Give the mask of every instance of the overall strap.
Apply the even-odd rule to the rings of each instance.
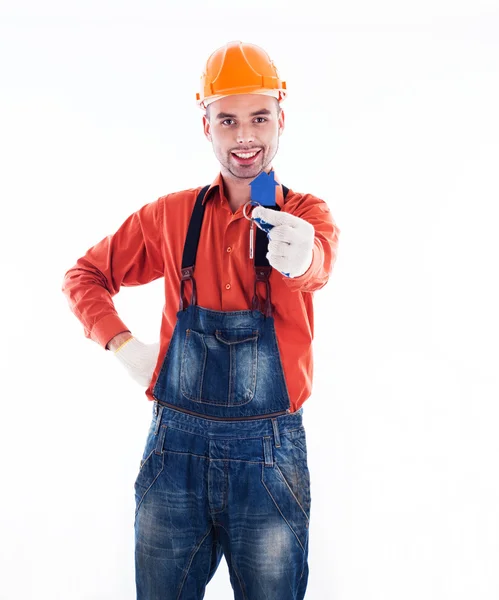
[[[197,304],[197,296],[195,280],[193,276],[202,223],[205,211],[204,198],[211,185],[206,185],[199,192],[191,215],[183,251],[181,274],[179,310],[183,310],[184,303],[183,299],[185,282],[191,279],[192,291],[190,305]],[[272,310],[270,299],[270,290],[269,279],[272,268],[266,257],[268,250],[268,235],[257,226],[256,231],[256,244],[254,264],[255,274],[254,294],[252,304],[253,310],[259,310],[259,300],[257,294],[257,284],[260,280],[265,283],[267,293],[264,314],[270,317]],[[287,186],[282,185],[284,200],[289,190]],[[274,207],[267,207],[276,210],[281,210],[277,203]]]
[[[257,286],[258,282],[264,282],[266,289],[265,309],[261,311],[266,316],[271,316],[272,312],[272,307],[270,295],[270,285],[269,280],[272,268],[269,263],[266,257],[268,250],[268,243],[269,239],[267,233],[258,227],[256,229],[256,244],[254,268],[255,272],[254,293],[252,301],[252,310],[260,310],[260,302],[257,293]],[[283,198],[285,199],[289,190],[286,186],[282,185],[283,193]],[[279,211],[280,207],[277,204],[268,208]]]
[[[185,282],[190,279],[192,284],[191,304],[196,304],[197,299],[196,286],[193,275],[202,223],[205,210],[203,203],[204,198],[211,185],[207,185],[199,191],[191,216],[184,246],[182,261],[180,289],[180,299],[179,310],[183,310],[183,298]]]

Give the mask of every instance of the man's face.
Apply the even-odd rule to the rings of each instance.
[[[277,151],[279,138],[284,128],[284,113],[279,111],[277,100],[273,97],[259,94],[243,94],[227,96],[211,103],[208,108],[209,117],[203,116],[204,132],[208,140],[212,142],[214,153],[222,167],[222,173],[225,177],[230,175],[238,179],[253,179],[263,171],[267,171]]]

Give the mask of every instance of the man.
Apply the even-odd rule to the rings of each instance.
[[[313,195],[294,192],[277,182],[272,164],[284,126],[283,100],[287,91],[266,51],[252,44],[233,42],[215,51],[208,60],[197,99],[203,111],[204,133],[222,167],[213,184],[167,194],[130,215],[118,230],[90,249],[65,275],[63,290],[75,315],[84,325],[85,335],[114,352],[133,378],[146,387],[146,397],[153,402],[153,416],[135,485],[135,562],[137,600],[200,600],[224,553],[236,600],[298,600],[304,598],[308,577],[308,537],[311,497],[302,404],[310,395],[312,382],[313,292],[326,285],[335,260],[339,232],[326,203]],[[162,276],[166,281],[160,345],[140,343],[118,316],[111,298],[123,286],[144,284]]]

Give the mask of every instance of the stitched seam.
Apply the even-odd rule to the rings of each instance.
[[[143,467],[148,460],[151,456],[153,453],[155,449],[153,448],[143,461],[141,461],[140,469],[139,470],[139,475]]]
[[[299,544],[303,551],[305,551],[305,550],[298,536],[293,528],[285,517],[280,508],[269,489],[266,485],[263,478],[263,472],[264,466],[262,466],[262,474],[261,481],[263,485],[272,499],[274,503],[282,517],[288,525],[290,529],[295,536]]]
[[[246,342],[256,340],[258,337],[258,330],[252,330],[252,334],[247,336],[246,338],[234,340],[229,340],[224,338],[223,334],[225,330],[215,330],[214,336],[216,339],[229,346],[236,345]],[[239,331],[250,330],[246,327],[241,327],[239,328],[231,328],[231,331]]]
[[[137,515],[140,507],[144,499],[148,492],[163,470],[164,468],[164,453],[162,453],[161,456],[161,467],[156,475],[148,487],[142,495],[142,496],[136,508],[135,513],[135,518]]]
[[[260,464],[263,462],[260,460],[233,459],[231,458],[214,458],[204,455],[200,455],[193,452],[187,452],[176,450],[167,449],[169,454],[177,454],[181,455],[192,456],[203,459],[207,460],[216,461],[223,461],[239,463]]]
[[[255,343],[253,343],[253,379],[251,389],[252,389],[251,398],[252,400],[255,394],[257,381],[258,363],[258,330],[255,330],[256,335],[255,338]]]
[[[224,485],[223,494],[222,507],[214,510],[210,509],[210,515],[216,515],[222,512],[226,509],[227,501],[227,490],[228,484],[227,486],[228,477],[227,472],[228,474],[228,462],[230,459],[223,458],[219,459],[209,457],[209,461],[224,461]],[[210,481],[210,495],[211,493],[211,479]],[[211,466],[209,464],[208,468]]]
[[[234,393],[234,387],[235,387],[233,379],[233,371],[234,355],[235,349],[231,344],[229,347],[229,374],[228,381],[228,406],[233,406],[232,400]]]
[[[219,526],[226,531],[227,535],[229,539],[229,550],[232,567],[236,576],[238,580],[243,598],[242,600],[247,600],[247,597],[240,577],[236,567],[235,565],[235,561],[233,559],[232,551],[230,545],[230,538],[228,530],[220,523],[214,521],[214,525],[218,525]]]
[[[199,436],[211,440],[223,440],[228,439],[233,440],[260,440],[263,436],[263,434],[258,434],[253,437],[240,437],[239,435],[235,437],[228,437],[225,435],[215,436],[217,435],[205,435],[201,433],[196,429],[190,428],[186,426],[179,426],[175,421],[165,420],[165,424],[166,422],[169,428]],[[297,430],[295,429],[287,429],[283,432],[280,428],[280,437],[288,437],[287,433]]]
[[[300,582],[303,576],[305,569],[306,563],[307,565],[308,558],[304,556],[304,561],[302,571],[300,577],[298,581]]]
[[[204,352],[204,358],[201,373],[200,384],[198,392],[198,396],[199,400],[202,400],[202,394],[204,382],[204,378],[206,369],[207,357],[208,351],[206,346],[205,337],[203,334],[202,339],[203,346]]]
[[[188,564],[184,570],[184,576],[181,582],[177,596],[177,600],[179,600],[183,588],[189,571],[192,565],[194,558],[202,544],[206,538],[209,534],[212,528],[211,524],[210,527],[197,546],[192,552],[191,557]]]
[[[286,485],[290,491],[300,508],[305,516],[308,522],[309,520],[307,515],[301,504],[295,495],[289,484],[284,476],[284,475],[278,466],[275,462],[274,466],[278,471],[286,484]]]

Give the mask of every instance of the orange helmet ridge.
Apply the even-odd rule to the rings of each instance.
[[[286,96],[286,83],[280,79],[278,72],[266,51],[256,45],[237,41],[233,41],[214,51],[208,59],[203,73],[201,77],[201,92],[196,94],[197,105],[204,110],[210,102],[224,96],[235,94],[261,93],[273,95],[280,101]]]

